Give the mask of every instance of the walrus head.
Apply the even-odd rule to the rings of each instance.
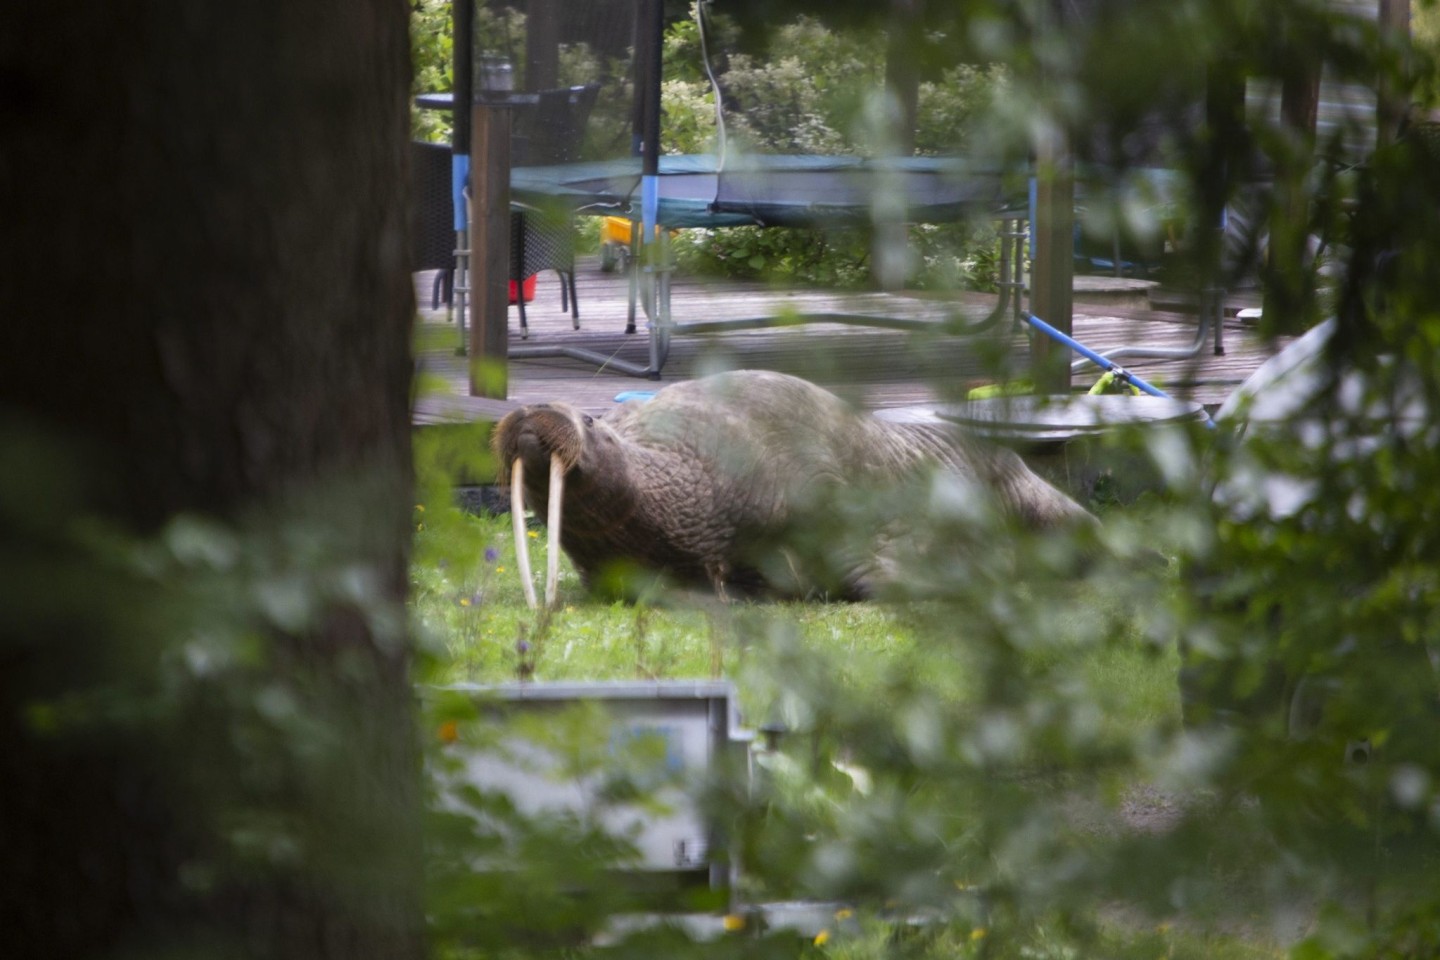
[[[548,465],[547,553],[546,606],[553,606],[557,590],[561,519],[566,474],[580,465],[586,446],[586,431],[593,421],[565,403],[531,405],[512,412],[502,419],[491,442],[504,470],[511,477],[511,512],[517,562],[527,603],[533,609],[538,606],[531,572],[524,520],[524,495],[526,472],[540,476]]]
[[[523,460],[530,469],[547,464],[557,457],[566,473],[579,465],[586,446],[585,431],[594,421],[565,403],[544,403],[524,407],[512,412],[502,419],[491,442],[507,473],[516,460]]]
[[[579,462],[584,448],[584,423],[576,412],[567,406],[546,404],[511,412],[501,421],[492,441],[494,449],[511,480],[511,515],[517,562],[527,603],[532,610],[538,606],[531,572],[524,516],[524,493],[527,462],[534,473],[544,469],[541,465],[548,463],[549,471],[547,533],[547,574],[545,598],[547,607],[555,603],[558,576],[559,537],[565,473]]]

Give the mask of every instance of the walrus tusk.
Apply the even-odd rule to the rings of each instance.
[[[549,498],[547,520],[547,574],[545,596],[547,608],[554,607],[558,588],[561,516],[564,488],[565,468],[559,453],[552,453],[550,471]]]
[[[552,453],[551,461],[547,521],[547,573],[545,591],[546,608],[554,607],[558,590],[561,513],[563,499],[565,468],[559,453]],[[514,534],[517,563],[526,600],[530,609],[536,609],[538,605],[530,562],[527,533],[524,520],[523,483],[524,477],[523,460],[516,458],[512,465],[511,498],[512,529]]]
[[[525,525],[523,488],[524,474],[523,461],[518,457],[513,461],[511,485],[511,512],[517,567],[519,571],[526,600],[530,610],[538,607],[531,571]]]

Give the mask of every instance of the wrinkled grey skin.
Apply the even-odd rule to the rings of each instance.
[[[993,505],[1009,519],[1034,529],[1095,522],[1085,510],[1031,471],[1017,455],[939,426],[889,423],[857,412],[835,395],[797,378],[765,371],[737,371],[667,386],[649,400],[628,402],[595,420],[562,403],[533,405],[509,414],[498,427],[493,442],[507,478],[514,458],[524,459],[526,504],[543,517],[548,501],[550,455],[557,452],[566,465],[561,544],[588,585],[613,562],[629,562],[683,584],[712,586],[718,593],[805,595],[816,592],[816,582],[785,553],[786,576],[777,577],[775,559],[788,532],[825,521],[838,492],[855,488],[890,490],[937,467],[990,491]],[[875,547],[865,557],[850,557],[822,591],[845,599],[870,596],[882,571]]]

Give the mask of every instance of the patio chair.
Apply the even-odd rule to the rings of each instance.
[[[452,151],[444,144],[411,141],[411,184],[410,243],[412,272],[438,270],[433,282],[431,309],[438,309],[442,301],[449,307],[452,302],[456,236],[453,220],[452,179]]]
[[[561,280],[561,311],[571,313],[573,329],[579,330],[580,326],[574,267],[575,232],[573,214],[526,206],[511,213],[510,274],[512,282],[521,285],[513,299],[518,308],[522,338],[529,337],[523,281],[546,269],[554,269]]]
[[[589,117],[598,96],[599,83],[540,91],[534,108],[517,113],[512,141],[512,163],[517,166],[544,166],[573,162],[579,159]],[[578,301],[574,269],[574,219],[571,213],[526,206],[511,216],[511,278],[519,282],[547,269],[554,269],[561,279],[561,310],[571,312],[574,329],[579,329]],[[516,298],[523,338],[529,335],[524,298],[522,294]]]
[[[561,311],[571,313],[573,329],[579,330],[579,310],[574,275],[574,238],[573,215],[513,203],[510,218],[510,302],[518,307],[522,339],[528,338],[528,323],[526,311],[525,281],[546,269],[556,270],[561,282]],[[473,220],[473,213],[469,212],[471,194],[467,185],[465,192],[468,216]]]
[[[410,221],[411,271],[436,270],[431,292],[431,309],[453,306],[456,242],[451,186],[452,150],[444,144],[411,142],[412,203]],[[578,302],[574,272],[573,219],[531,208],[511,213],[511,250],[509,276],[512,286],[511,300],[519,307],[522,335],[529,335],[523,282],[544,269],[555,269],[561,280],[561,311],[571,313],[575,329],[579,329]]]

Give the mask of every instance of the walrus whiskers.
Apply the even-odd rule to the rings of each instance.
[[[512,527],[515,544],[516,561],[527,603],[531,610],[538,607],[530,564],[525,525],[523,484],[524,480],[523,460],[517,457],[512,463],[511,494],[511,505]]]

